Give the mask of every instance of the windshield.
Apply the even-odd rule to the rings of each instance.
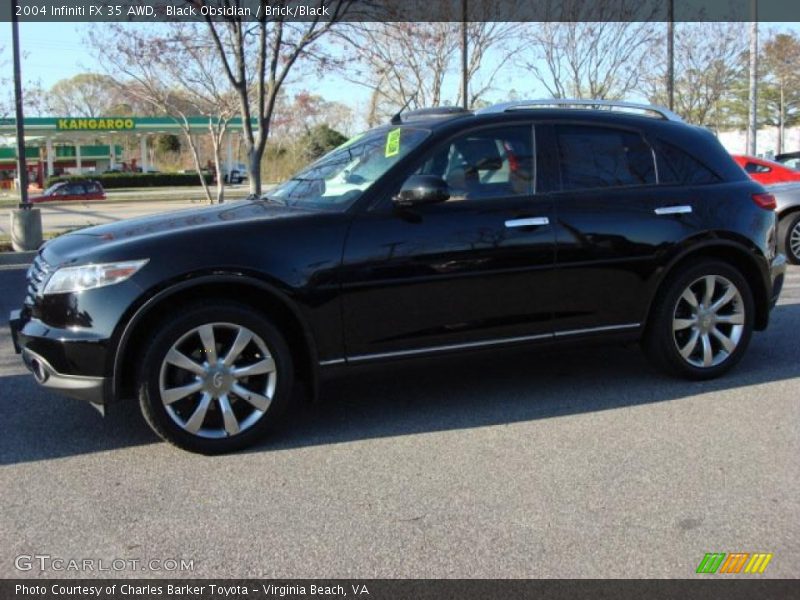
[[[430,134],[428,130],[404,127],[371,131],[358,135],[330,152],[290,179],[264,195],[267,199],[280,201],[290,206],[342,210],[347,208],[403,157],[420,144]]]

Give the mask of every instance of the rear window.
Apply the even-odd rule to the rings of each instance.
[[[641,136],[632,132],[602,127],[571,125],[557,125],[556,134],[562,190],[575,190],[597,188],[638,186],[656,183],[654,156],[651,149]]]
[[[660,183],[671,184],[708,184],[720,182],[720,178],[700,161],[681,149],[660,140],[656,145],[656,149],[658,157],[659,177]]]

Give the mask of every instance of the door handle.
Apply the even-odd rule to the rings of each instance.
[[[549,217],[531,217],[529,218],[522,218],[507,220],[505,222],[505,228],[513,228],[537,226],[549,225]]]
[[[692,207],[688,205],[681,205],[677,206],[672,206],[660,207],[655,209],[655,215],[661,215],[686,214],[692,213]]]

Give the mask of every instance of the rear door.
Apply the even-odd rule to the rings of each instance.
[[[557,123],[547,127],[539,139],[550,148],[550,168],[557,174],[553,197],[556,214],[555,232],[557,248],[559,302],[554,315],[554,325],[557,336],[596,332],[635,330],[644,319],[649,277],[657,267],[657,257],[660,246],[672,238],[659,208],[673,206],[678,199],[657,185],[655,153],[640,132],[632,129],[593,124]]]
[[[343,266],[343,301],[347,357],[353,362],[386,356],[425,353],[465,347],[477,347],[549,337],[554,300],[555,254],[552,199],[535,193],[534,140],[532,123],[485,127],[459,134],[431,148],[416,164],[398,178],[397,188],[380,200],[376,208],[355,216],[345,248]],[[390,201],[406,177],[414,173],[442,176],[449,185],[452,198],[444,203],[396,209]]]

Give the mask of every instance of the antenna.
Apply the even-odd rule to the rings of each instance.
[[[391,119],[391,124],[398,124],[402,123],[401,115],[402,113],[416,97],[417,93],[416,92],[411,96],[410,96],[404,105],[400,109]]]

